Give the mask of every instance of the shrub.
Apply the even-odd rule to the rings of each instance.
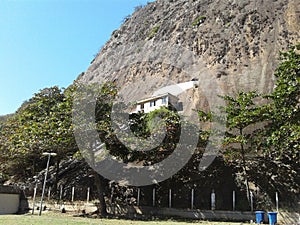
[[[151,39],[155,36],[158,31],[160,27],[158,24],[157,26],[153,27],[150,32],[148,38],[149,39]]]
[[[193,21],[192,26],[198,26],[203,23],[206,19],[206,16],[200,16],[196,18],[197,19]]]

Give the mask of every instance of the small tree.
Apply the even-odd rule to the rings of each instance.
[[[252,144],[254,137],[254,130],[258,129],[253,126],[250,128],[251,125],[255,125],[256,123],[261,121],[260,107],[254,103],[254,99],[259,96],[255,91],[247,93],[243,92],[239,92],[236,97],[231,97],[227,95],[222,97],[227,103],[224,109],[227,116],[226,123],[228,130],[224,139],[224,149],[223,156],[225,157],[226,161],[232,163],[238,170],[242,174],[241,178],[245,184],[247,195],[248,201],[250,201],[249,175],[248,172],[248,161],[247,156],[253,154],[255,150]]]

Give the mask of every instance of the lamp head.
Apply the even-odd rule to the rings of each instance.
[[[44,155],[56,156],[58,154],[54,153],[45,152],[41,154]]]

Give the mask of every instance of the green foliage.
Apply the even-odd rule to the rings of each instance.
[[[157,25],[153,27],[150,32],[148,36],[149,41],[151,39],[156,35],[160,28],[160,25]]]
[[[225,24],[225,27],[228,28],[231,26],[231,22],[229,22]]]
[[[250,131],[245,130],[251,125],[255,125],[256,123],[261,121],[261,114],[260,107],[254,103],[254,99],[260,96],[254,91],[246,93],[244,92],[239,92],[236,97],[232,97],[227,95],[222,97],[226,103],[224,110],[227,116],[226,123],[228,130],[225,137],[223,142],[224,148],[223,157],[229,162],[234,164],[238,172],[242,174],[241,178],[245,185],[247,191],[247,195],[248,201],[250,198],[250,193],[248,179],[249,181],[248,169],[248,165],[247,155],[253,153],[254,151],[252,143],[254,131],[254,127]]]
[[[198,110],[198,116],[200,121],[205,122],[212,122],[213,114],[212,112],[208,112],[208,113],[205,112],[200,110],[199,112]]]
[[[74,153],[77,149],[73,134],[71,114],[72,110],[71,97],[68,89],[65,94],[61,89],[55,86],[50,88],[46,88],[37,93],[28,101],[21,106],[13,117],[11,118],[5,123],[0,136],[2,143],[2,160],[6,159],[10,159],[5,168],[7,173],[15,176],[16,179],[23,178],[36,175],[37,172],[44,168],[41,153],[47,151],[56,152],[57,154],[56,160],[60,160]],[[22,164],[22,170],[19,169]]]
[[[273,101],[268,105],[270,125],[268,128],[269,135],[267,141],[269,149],[276,150],[277,154],[277,158],[287,154],[295,160],[299,161],[300,139],[300,67],[300,56],[299,52],[300,48],[300,43],[299,45],[292,47],[289,51],[281,53],[280,56],[281,62],[275,73],[275,77],[277,78],[274,90],[267,98]]]
[[[198,17],[192,22],[192,26],[198,26],[203,23],[206,19],[206,16],[202,16],[204,15]]]
[[[260,97],[255,91],[247,93],[243,92],[239,92],[236,97],[232,97],[227,95],[222,97],[225,101],[226,105],[223,110],[224,110],[227,116],[226,121],[226,125],[228,129],[226,136],[223,143],[226,150],[224,156],[230,161],[239,161],[244,158],[246,153],[250,153],[253,149],[251,149],[251,144],[253,129],[247,132],[246,129],[251,125],[253,125],[261,121],[261,115],[260,106],[254,103],[254,99]]]
[[[269,186],[267,190],[272,193],[278,190],[285,195],[290,202],[298,200],[294,198],[294,195],[299,195],[300,191],[299,169],[300,156],[299,158],[300,146],[300,71],[300,44],[290,48],[289,51],[280,53],[280,59],[281,61],[275,72],[275,77],[277,78],[273,92],[265,97],[271,102],[263,106],[267,123],[261,135],[265,144],[260,146],[261,150],[264,154],[265,160],[268,164],[262,166],[262,172],[268,171],[268,180]]]
[[[173,129],[170,127],[174,126],[178,126],[180,122],[180,119],[178,115],[173,111],[172,111],[165,107],[162,107],[158,109],[148,113],[149,114],[146,114],[145,118],[147,126],[146,126],[149,131],[149,132],[153,132],[156,129],[163,125],[167,125],[167,129]],[[157,117],[163,119],[164,124],[158,123],[157,120],[154,119]]]

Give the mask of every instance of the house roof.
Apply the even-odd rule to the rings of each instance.
[[[17,187],[16,186],[12,186],[0,185],[0,193],[11,194],[20,194],[21,190]]]
[[[178,99],[177,97],[169,93],[165,93],[160,95],[150,97],[148,98],[137,101],[137,104],[139,104],[151,101],[162,98],[163,97],[167,96],[171,96],[177,99]]]

